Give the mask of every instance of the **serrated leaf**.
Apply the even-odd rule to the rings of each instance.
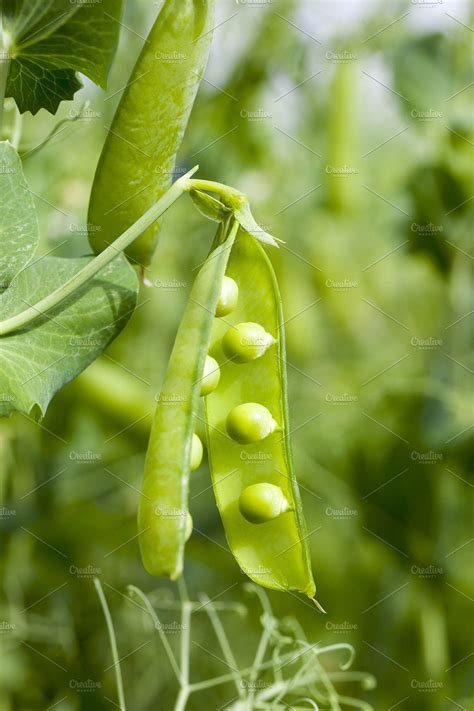
[[[24,0],[18,4],[13,3],[14,9],[6,12],[7,30],[10,36],[10,50],[11,62],[6,95],[14,98],[21,112],[28,111],[35,113],[42,107],[54,114],[61,100],[70,100],[81,85],[74,72],[80,72],[105,89],[108,73],[118,40],[123,0],[89,0],[74,3],[64,0],[52,0],[45,2]]]
[[[28,191],[22,168],[21,162],[15,149],[7,142],[0,142],[0,292],[7,288],[14,276],[28,263],[35,251],[39,240],[39,232],[34,203],[32,195]]]
[[[17,44],[31,40],[37,41],[42,37],[51,33],[79,9],[79,4],[62,0],[4,0],[2,5],[5,28],[10,35],[15,38]]]
[[[119,255],[91,280],[68,298],[21,330],[0,337],[0,416],[10,415],[14,410],[44,414],[53,394],[78,374],[98,356],[125,325],[135,306],[138,287],[136,275],[123,255]],[[91,257],[72,259],[40,257],[32,261],[39,237],[35,206],[22,172],[20,160],[14,148],[9,143],[0,143],[0,280],[4,289],[0,296],[0,319],[5,320],[38,303],[41,299],[66,282],[90,261]]]
[[[28,327],[0,338],[0,416],[9,416],[15,409],[28,414],[43,415],[54,394],[94,361],[125,325],[135,306],[138,287],[136,274],[121,254],[82,288],[56,307],[34,321]],[[0,297],[0,313],[3,318],[8,318],[32,305],[69,279],[88,262],[91,258],[65,259],[45,256],[22,270],[6,291]]]
[[[76,91],[80,89],[82,85],[74,70],[61,69],[52,71],[42,67],[26,58],[21,58],[20,60],[12,62],[9,76],[8,87],[9,95],[14,97],[20,113],[28,111],[35,115],[42,107],[54,115],[61,101],[73,99]]]

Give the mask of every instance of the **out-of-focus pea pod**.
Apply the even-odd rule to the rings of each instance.
[[[100,252],[144,213],[170,187],[177,154],[207,60],[211,43],[215,0],[165,0],[160,12],[128,81],[105,142],[94,179],[89,207],[90,243],[96,253]],[[126,251],[128,257],[141,265],[149,265],[156,245],[159,228],[158,221],[143,233]]]
[[[221,291],[221,286],[238,226],[237,222],[230,220],[220,226],[214,247],[194,282],[188,304],[178,331],[154,418],[145,464],[144,478],[138,516],[141,552],[144,565],[150,574],[168,576],[175,580],[182,573],[188,509],[188,491],[189,477],[192,461],[192,448],[195,419],[201,393],[207,355],[216,308]]]

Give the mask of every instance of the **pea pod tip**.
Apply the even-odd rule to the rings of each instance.
[[[318,611],[322,613],[323,614],[327,614],[326,610],[325,610],[316,598],[312,598],[312,600],[316,607]]]

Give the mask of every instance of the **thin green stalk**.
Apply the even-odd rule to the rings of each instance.
[[[261,636],[249,678],[248,687],[249,685],[248,704],[249,704],[248,708],[252,709],[256,693],[256,689],[255,687],[258,675],[262,667],[263,661],[271,636],[271,632],[266,628],[264,628]]]
[[[231,611],[243,616],[245,615],[245,609],[243,605],[239,603],[227,603],[217,602],[213,604],[214,611]],[[155,604],[158,609],[171,610],[180,610],[182,605],[178,602],[157,602]],[[200,612],[207,613],[201,602],[190,602],[190,607],[193,613],[198,613]]]
[[[299,670],[295,676],[285,680],[276,682],[262,691],[258,696],[256,703],[261,704],[267,701],[271,701],[275,704],[281,703],[284,696],[289,693],[296,694],[301,687],[302,690],[317,679],[315,671],[311,672],[307,672],[307,663],[303,668]]]
[[[10,67],[9,44],[3,25],[2,11],[0,9],[0,141],[2,136],[3,123],[4,103],[8,75]]]
[[[296,694],[296,691],[300,686],[303,690],[306,686],[305,681],[305,676],[307,673],[308,667],[312,665],[313,660],[311,657],[299,670],[294,677],[275,683],[270,689],[273,689],[278,686],[279,688],[278,692],[271,694],[269,698],[273,699],[273,703],[278,704],[283,700],[284,696],[291,692]],[[258,695],[258,700],[259,702],[265,699],[269,690],[265,690]]]
[[[333,711],[341,711],[338,694],[327,674],[324,668],[321,664],[317,656],[316,656],[314,660],[316,669],[319,673],[320,680],[325,689],[327,693],[327,699],[330,704]]]
[[[94,578],[94,584],[102,606],[107,626],[112,652],[116,680],[120,711],[126,711],[126,707],[122,676],[114,628],[107,601],[101,584],[98,578]]]
[[[273,612],[267,596],[262,590],[256,586],[250,584],[246,586],[249,591],[257,595],[262,606],[263,612],[263,629],[262,633],[252,667],[249,679],[249,693],[248,697],[249,709],[252,709],[256,693],[255,684],[264,660],[265,656],[272,634],[271,626],[265,624],[265,616],[269,624],[273,618]]]
[[[245,196],[236,189],[222,183],[201,179],[193,179],[188,181],[188,185],[187,189],[188,191],[193,189],[198,190],[216,193],[220,196],[224,204],[231,206],[240,201],[246,199]]]
[[[239,697],[243,699],[245,695],[242,676],[239,671],[237,662],[234,655],[222,623],[210,598],[206,595],[202,595],[199,599],[203,603],[212,625],[217,638],[219,642],[227,664],[228,668],[235,670],[234,675],[234,683]]]
[[[158,633],[161,641],[163,645],[171,666],[175,674],[178,683],[180,683],[181,677],[180,670],[176,661],[175,657],[159,619],[148,598],[140,589],[132,585],[128,585],[128,591],[136,595],[142,601],[146,608],[146,610],[153,620],[154,626]]]
[[[185,175],[178,179],[173,185],[153,206],[119,237],[64,284],[53,291],[34,305],[14,316],[0,322],[0,337],[19,329],[30,323],[63,301],[87,282],[125,249],[149,227],[186,191],[189,178],[198,169],[198,165]]]
[[[178,580],[178,585],[182,602],[181,621],[180,657],[181,677],[181,686],[175,707],[175,711],[184,711],[190,694],[189,675],[190,639],[191,616],[192,612],[189,598],[184,580],[181,576]]]
[[[34,147],[21,153],[21,158],[23,161],[34,155],[45,147],[55,136],[63,131],[68,124],[73,123],[80,120],[84,111],[88,108],[90,102],[86,100],[82,106],[74,116],[63,119],[59,121],[42,141]]]
[[[232,682],[234,678],[234,673],[229,673],[198,682],[195,682],[189,685],[190,692],[196,692],[204,690],[227,683]],[[272,660],[268,660],[260,664],[258,671],[262,672],[269,669],[273,669],[274,661]],[[283,664],[290,663],[294,658],[294,652],[290,652],[286,656],[282,656],[281,660]],[[254,665],[253,665],[240,670],[240,673],[243,677],[249,675],[255,669]]]
[[[22,133],[23,123],[23,115],[15,106],[14,111],[15,113],[13,127],[10,142],[17,152],[20,145]]]

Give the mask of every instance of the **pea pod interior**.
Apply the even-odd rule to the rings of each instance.
[[[229,544],[240,567],[251,579],[265,587],[303,592],[310,597],[314,596],[315,590],[298,487],[292,467],[287,406],[284,329],[280,295],[272,265],[262,248],[253,238],[241,232],[235,241],[226,274],[238,283],[239,297],[236,308],[224,319],[215,319],[209,352],[221,366],[221,376],[218,388],[206,398],[206,414],[209,458],[214,490]],[[226,419],[231,409],[245,402],[258,402],[268,409],[281,428],[261,441],[245,445],[232,440],[226,432]],[[262,325],[267,332],[276,338],[276,342],[260,357],[246,363],[238,363],[228,359],[222,349],[222,338],[231,326],[244,322],[254,322]],[[239,498],[245,487],[261,482],[266,482],[280,487],[291,508],[272,520],[259,524],[249,523],[239,511]]]

